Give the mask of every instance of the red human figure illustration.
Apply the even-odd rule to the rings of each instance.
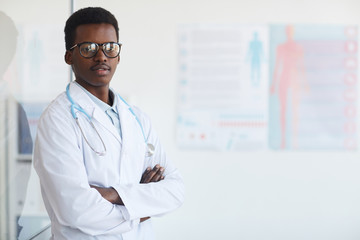
[[[291,127],[292,145],[295,149],[297,146],[298,120],[298,109],[300,101],[301,92],[304,87],[305,81],[304,56],[303,49],[294,39],[294,26],[286,26],[286,33],[287,41],[277,46],[276,53],[276,58],[273,79],[271,87],[271,94],[278,94],[280,106],[281,149],[286,148],[286,133],[288,121],[287,118],[288,97],[290,98],[292,118],[291,119]]]

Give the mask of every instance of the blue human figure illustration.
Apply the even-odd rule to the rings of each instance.
[[[246,60],[248,63],[250,60],[251,72],[251,78],[252,82],[255,86],[259,85],[261,74],[261,63],[263,59],[263,55],[264,55],[262,42],[258,39],[258,33],[254,31],[252,41],[250,41],[247,55]]]
[[[27,60],[29,61],[31,67],[30,68],[30,79],[34,85],[39,83],[39,78],[41,78],[41,65],[45,60],[43,54],[43,47],[40,39],[38,35],[38,32],[34,32],[31,39],[28,44],[29,44],[27,49],[28,55],[26,56],[28,56]]]

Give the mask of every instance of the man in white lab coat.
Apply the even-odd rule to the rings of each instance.
[[[119,42],[118,25],[114,16],[103,8],[84,8],[76,12],[67,20],[65,28],[65,39],[66,45],[65,62],[72,66],[76,80],[68,85],[66,92],[60,95],[49,105],[40,118],[34,150],[34,166],[40,178],[43,199],[51,221],[52,239],[154,239],[151,223],[152,217],[159,216],[174,210],[182,204],[184,199],[184,185],[178,171],[165,154],[147,116],[137,108],[127,104],[109,85],[120,59],[119,55],[121,46]]]

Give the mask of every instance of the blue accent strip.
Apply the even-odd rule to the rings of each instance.
[[[129,104],[118,94],[119,98],[128,106],[128,109],[132,114],[135,118],[138,123],[142,133],[144,140],[145,143],[147,143],[147,140],[145,136],[144,130],[140,121]]]
[[[74,119],[78,119],[78,118],[75,112],[75,109],[81,112],[87,117],[90,122],[92,121],[92,118],[86,113],[84,109],[77,104],[75,104],[71,96],[70,97],[69,87],[70,83],[69,83],[66,88],[66,94],[71,104],[71,113]],[[128,109],[132,114],[135,118],[141,130],[145,143],[147,143],[147,140],[145,135],[144,130],[139,119],[138,118],[129,104],[118,94],[119,98],[128,106]]]
[[[77,104],[75,104],[71,96],[70,97],[69,87],[70,83],[69,83],[66,88],[66,94],[71,104],[71,113],[74,119],[78,119],[78,118],[75,112],[75,109],[81,112],[87,117],[90,122],[92,119],[85,111],[84,109]]]

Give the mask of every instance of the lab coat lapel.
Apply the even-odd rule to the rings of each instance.
[[[117,96],[118,100],[119,104],[118,104],[117,108],[119,115],[121,127],[122,135],[122,146],[123,152],[129,151],[133,141],[134,137],[134,128],[135,128],[134,124],[135,120],[133,115],[129,110],[129,106],[128,106]]]
[[[75,102],[76,103],[80,106],[92,117],[94,122],[97,122],[107,130],[121,143],[121,139],[118,131],[116,127],[114,126],[109,118],[92,100],[80,87],[73,83],[70,86],[70,91],[71,95]]]
[[[117,111],[118,110],[120,118],[122,134],[121,166],[121,182],[124,184],[140,181],[142,170],[143,172],[143,162],[145,154],[145,146],[144,139],[142,134],[141,129],[135,117],[131,112],[128,105],[126,105],[117,95],[119,102]]]
[[[100,109],[99,109],[97,105],[93,113],[93,118],[97,121],[105,128],[120,142],[122,142],[117,128],[115,127],[107,115]]]

